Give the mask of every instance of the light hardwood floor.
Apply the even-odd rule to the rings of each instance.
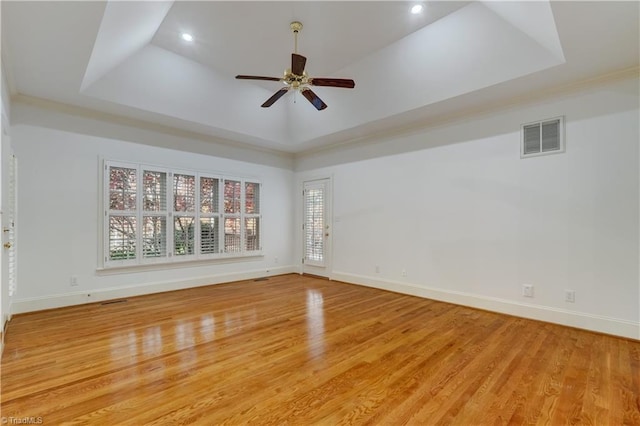
[[[284,275],[264,281],[246,281],[133,298],[121,303],[87,305],[16,316],[7,330],[1,375],[2,416],[20,418],[27,416],[41,417],[44,424],[216,424],[369,424],[373,425],[492,424],[558,424],[640,425],[640,342],[632,341],[368,288],[295,275]]]

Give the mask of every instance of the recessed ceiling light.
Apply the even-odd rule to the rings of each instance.
[[[181,36],[182,39],[188,42],[194,41],[193,40],[193,36],[191,34],[187,33],[182,33]]]
[[[420,14],[423,10],[423,5],[421,4],[417,4],[413,6],[410,11],[411,11],[412,14]]]

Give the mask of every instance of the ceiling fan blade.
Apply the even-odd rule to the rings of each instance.
[[[277,92],[261,105],[261,107],[266,108],[271,106],[272,105],[285,94],[286,94],[288,90],[287,88],[284,88],[277,91]]]
[[[355,84],[354,80],[349,79],[331,78],[312,78],[310,82],[311,85],[319,86],[323,86],[345,88],[354,88]]]
[[[260,76],[242,75],[238,75],[234,78],[239,79],[257,80],[276,81],[280,81],[281,79],[282,78],[270,77]]]
[[[292,53],[292,61],[291,72],[296,75],[301,76],[303,73],[305,68],[306,62],[306,57],[299,55],[295,53]]]
[[[312,90],[307,88],[308,89],[306,89],[302,91],[302,95],[313,104],[314,107],[318,110],[322,110],[326,108],[327,108],[327,106]]]

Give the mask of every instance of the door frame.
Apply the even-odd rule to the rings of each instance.
[[[332,279],[333,249],[333,178],[330,174],[329,175],[317,176],[303,177],[300,182],[300,189],[299,193],[301,197],[300,201],[301,213],[299,217],[300,223],[299,229],[301,233],[300,236],[301,247],[300,254],[300,273],[318,276],[330,279]],[[304,262],[305,252],[305,237],[303,228],[305,220],[304,200],[305,201],[304,191],[307,184],[320,183],[324,182],[325,186],[324,213],[325,233],[330,234],[325,238],[324,245],[324,267],[311,265]]]
[[[0,228],[2,228],[0,243],[4,247],[0,247],[0,277],[1,281],[0,302],[0,331],[3,341],[5,328],[11,318],[12,300],[17,287],[17,212],[18,168],[17,159],[13,150],[10,136],[8,119],[3,108],[2,113],[2,133],[0,141],[0,208]],[[5,243],[9,243],[11,247],[4,246]],[[14,264],[8,263],[11,258]]]

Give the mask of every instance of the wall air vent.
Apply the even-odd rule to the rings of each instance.
[[[550,154],[565,152],[564,130],[564,116],[522,125],[521,135],[521,158]]]

